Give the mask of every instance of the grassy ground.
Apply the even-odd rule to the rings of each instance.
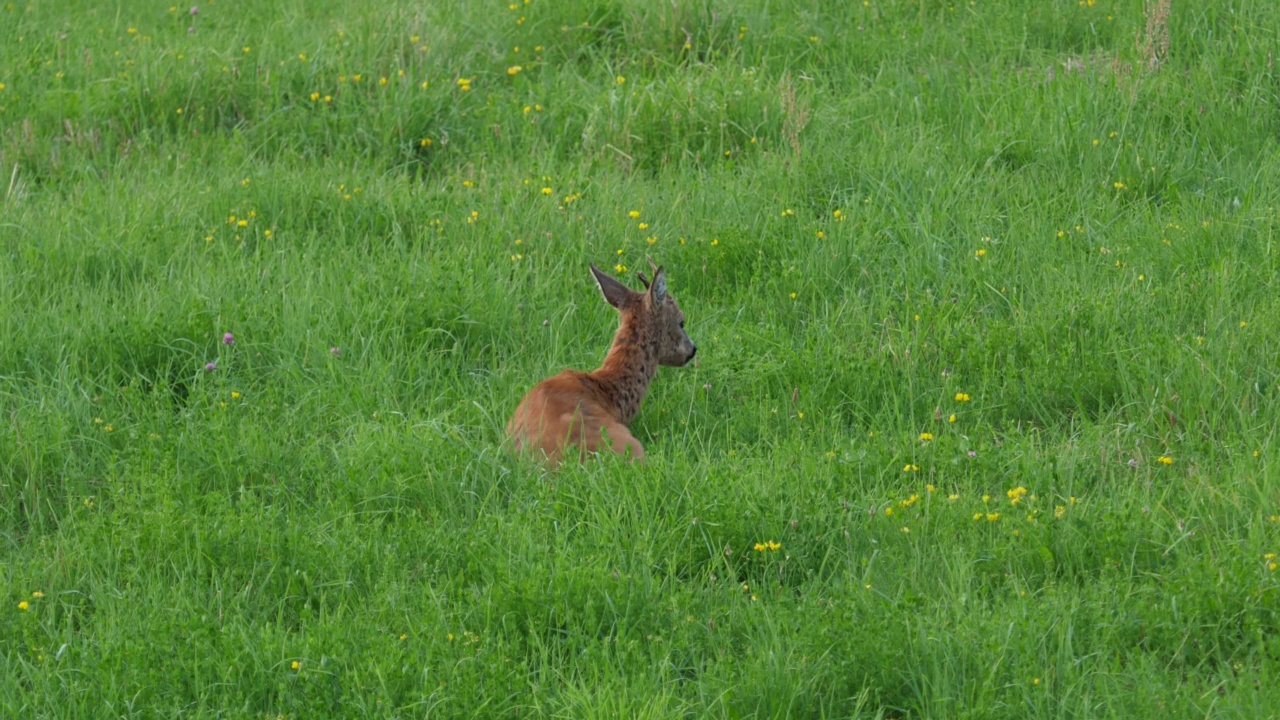
[[[325,0],[210,0],[195,9],[163,3],[17,0],[0,8],[0,705],[10,717],[894,717],[898,718],[1277,717],[1280,696],[1280,446],[1277,442],[1280,80],[1273,66],[1280,17],[1268,0],[1177,4],[1165,24],[1134,0],[919,0],[386,2],[375,8]],[[501,428],[524,390],[549,372],[599,363],[616,321],[586,272],[591,261],[630,277],[649,254],[666,265],[702,363],[660,373],[633,429],[650,456],[642,469],[608,459],[548,474],[501,451]]]

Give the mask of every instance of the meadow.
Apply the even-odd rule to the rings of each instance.
[[[16,718],[621,718],[1280,718],[1280,390],[1277,207],[1280,202],[1280,15],[1270,0],[1183,2],[1124,0],[524,0],[355,4],[330,0],[204,0],[194,7],[136,0],[13,0],[0,12],[0,715]],[[648,453],[643,467],[607,457],[552,472],[503,451],[503,426],[524,391],[551,372],[598,365],[618,320],[587,272],[592,261],[635,286],[648,256],[663,264],[699,349],[697,366],[661,370],[632,429]]]

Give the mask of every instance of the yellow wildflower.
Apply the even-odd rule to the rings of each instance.
[[[1017,505],[1028,492],[1026,488],[1021,486],[1009,490],[1006,494],[1012,505]]]

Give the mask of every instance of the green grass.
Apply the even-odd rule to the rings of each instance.
[[[1137,0],[687,1],[380,3],[209,0],[196,14],[161,3],[29,2],[0,7],[0,715],[16,717],[463,717],[1264,718],[1280,710],[1280,513],[1279,78],[1272,65],[1280,18],[1269,0],[1176,4],[1158,68],[1139,39],[1147,23]],[[648,254],[666,266],[702,362],[660,373],[633,428],[650,460],[639,468],[608,458],[549,474],[502,451],[502,428],[523,392],[548,373],[598,364],[617,320],[592,283],[587,263],[641,269]]]

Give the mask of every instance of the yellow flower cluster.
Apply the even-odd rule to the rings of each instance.
[[[765,550],[772,551],[777,551],[782,547],[781,543],[778,543],[771,540],[763,543],[756,543],[753,547],[754,550],[758,552],[764,552]]]
[[[1009,490],[1006,494],[1010,501],[1011,505],[1015,506],[1019,504],[1028,491],[1025,487],[1019,486]]]

